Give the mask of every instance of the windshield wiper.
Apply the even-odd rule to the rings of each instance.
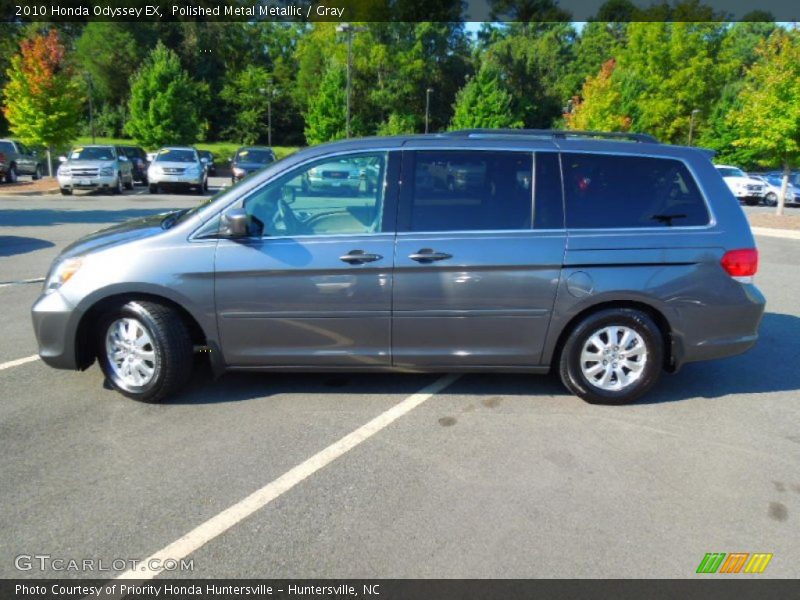
[[[651,220],[655,220],[668,226],[672,226],[673,225],[672,221],[675,219],[685,218],[688,216],[685,214],[659,214],[651,216]]]
[[[174,226],[183,215],[188,212],[189,209],[181,209],[166,215],[161,224],[162,228],[166,230]]]

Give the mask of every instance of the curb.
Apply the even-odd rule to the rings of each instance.
[[[753,234],[757,235],[787,239],[800,240],[800,231],[796,230],[788,230],[771,228],[757,227],[750,227]]]

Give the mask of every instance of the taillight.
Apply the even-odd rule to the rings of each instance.
[[[725,253],[721,260],[721,265],[730,276],[739,281],[747,283],[751,282],[758,269],[758,250],[753,247],[748,249],[742,249],[732,250]]]
[[[6,157],[4,153],[0,152],[0,164],[1,164],[5,163]]]

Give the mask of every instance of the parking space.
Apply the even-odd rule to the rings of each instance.
[[[800,331],[798,241],[758,237],[762,261],[757,281],[769,301],[758,346],[744,356],[693,365],[669,376],[643,401],[627,407],[591,406],[567,394],[553,376],[465,375],[421,401],[413,395],[440,379],[437,375],[229,374],[215,381],[199,368],[188,391],[164,405],[140,405],[106,389],[97,366],[84,373],[54,371],[37,360],[0,369],[0,473],[0,577],[54,577],[54,571],[16,571],[14,556],[44,552],[63,558],[144,559],[207,524],[250,495],[295,472],[293,483],[255,510],[241,510],[188,557],[194,559],[193,577],[691,577],[706,551],[772,552],[774,557],[763,577],[794,577],[800,554],[796,533],[800,524],[800,376],[795,359]],[[124,219],[195,205],[201,198],[190,195],[152,195],[139,187],[121,196],[0,197],[0,299],[4,317],[0,367],[37,352],[28,311],[42,284],[22,282],[43,277],[51,259],[74,238]],[[376,418],[389,419],[330,460],[293,471],[349,436]],[[412,407],[398,416],[390,411],[399,405]]]

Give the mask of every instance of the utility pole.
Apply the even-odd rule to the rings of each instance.
[[[430,101],[430,95],[433,90],[430,86],[426,90],[426,94],[425,117],[425,133],[427,134],[429,131],[429,123]]]
[[[268,121],[268,146],[272,147],[272,104],[273,98],[277,96],[277,89],[272,85],[272,81],[269,81],[270,87],[268,88],[260,88],[259,91],[267,97]]]
[[[347,34],[347,73],[346,77],[347,81],[346,86],[346,138],[350,137],[351,108],[352,68],[352,42],[354,33],[363,32],[368,28],[355,26],[349,23],[343,23],[336,27],[337,32]]]
[[[690,120],[690,124],[688,136],[688,141],[687,145],[690,146],[692,145],[693,134],[695,119],[696,115],[700,113],[700,109],[695,109],[691,111]]]

